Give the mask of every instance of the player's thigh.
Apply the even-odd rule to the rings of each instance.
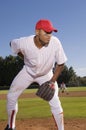
[[[41,85],[42,84],[47,81],[48,81],[52,78],[53,74],[52,72],[49,73],[43,76],[41,76],[35,79],[36,81],[37,82]]]
[[[10,91],[14,92],[12,91],[22,91],[26,88],[33,82],[33,78],[28,74],[25,67],[17,74],[17,75],[14,79],[11,85],[10,90]]]

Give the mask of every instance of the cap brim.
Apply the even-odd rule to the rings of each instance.
[[[58,32],[58,30],[56,29],[52,30],[55,32]]]
[[[52,31],[57,32],[58,32],[58,30],[54,28],[50,28],[52,29],[43,29],[44,31],[49,32],[54,32]]]

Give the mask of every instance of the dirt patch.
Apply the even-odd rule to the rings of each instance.
[[[86,91],[73,91],[69,92],[59,93],[59,96],[62,97],[85,97],[86,95]]]
[[[45,118],[41,119],[35,119],[21,120],[17,120],[16,123],[17,130],[57,130],[54,122],[52,118],[43,119]],[[65,119],[64,126],[65,126],[65,130],[86,130],[86,119],[67,119],[69,120]],[[0,121],[0,130],[4,130],[5,124],[6,126],[6,121]]]
[[[85,97],[86,95],[86,91],[76,91],[78,92],[74,91],[73,92],[69,92],[65,93],[67,92],[61,93],[59,93],[59,97]],[[30,94],[26,93],[24,93],[19,97],[22,98],[31,98],[38,97],[34,94],[36,93],[28,93]],[[0,99],[3,100],[1,99],[6,99],[6,94],[0,94]]]
[[[39,118],[41,119],[31,119],[17,120],[16,123],[17,130],[57,130],[54,122],[53,118],[45,118],[47,119],[43,118]],[[81,119],[82,118],[78,119],[64,119],[65,130],[86,130],[86,119]],[[80,92],[82,91],[78,92],[74,92],[64,93],[60,93],[59,96],[62,97],[62,96],[65,97],[65,96],[68,97],[75,97],[79,96],[77,97],[82,97],[86,96],[86,91],[84,92],[85,91]],[[36,97],[36,95],[32,93],[28,94],[23,93],[20,97],[21,98],[31,98]],[[0,130],[4,130],[4,126],[5,127],[7,122],[5,121],[0,121]],[[4,94],[0,94],[0,100],[5,99],[6,99],[6,95]]]

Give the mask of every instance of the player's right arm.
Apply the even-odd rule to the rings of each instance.
[[[18,52],[17,55],[23,59],[24,59],[24,55],[20,52]]]
[[[13,52],[23,59],[24,59],[24,55],[23,54],[17,45],[19,44],[15,45],[17,44],[15,42],[11,42],[9,43],[11,48],[12,48]]]

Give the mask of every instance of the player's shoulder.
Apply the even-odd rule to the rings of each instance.
[[[29,40],[33,39],[34,35],[30,35],[30,36],[21,37],[18,39],[23,40]]]
[[[55,46],[59,46],[61,43],[61,42],[58,37],[54,36],[52,36],[51,39],[52,44]]]
[[[34,35],[30,35],[30,36],[21,37],[11,40],[14,41],[25,41],[33,39]]]
[[[52,36],[51,39],[52,43],[53,42],[59,43],[60,41],[58,37],[54,36]]]

